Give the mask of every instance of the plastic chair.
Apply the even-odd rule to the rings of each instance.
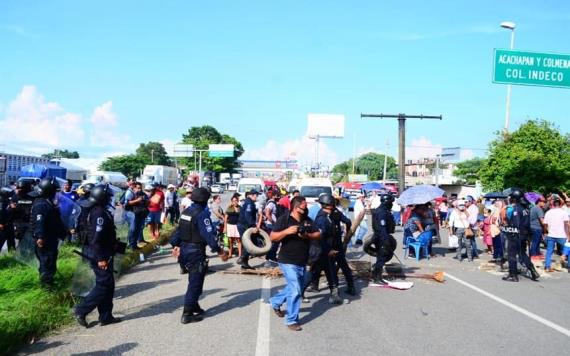
[[[409,248],[413,246],[416,258],[418,262],[420,259],[420,255],[423,250],[425,256],[429,260],[430,256],[428,250],[430,241],[432,238],[432,231],[425,231],[415,238],[408,236],[406,243],[404,258],[407,258],[409,252]]]

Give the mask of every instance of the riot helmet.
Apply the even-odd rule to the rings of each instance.
[[[387,208],[387,209],[391,209],[394,201],[395,201],[394,197],[390,194],[382,194],[380,198],[381,205]]]
[[[60,187],[55,177],[50,177],[52,178],[45,178],[40,181],[37,187],[40,196],[44,198],[53,198]]]
[[[326,193],[324,193],[319,196],[318,201],[321,206],[336,206],[336,201],[332,194]]]
[[[98,205],[105,206],[109,204],[113,195],[113,191],[110,188],[108,184],[99,184],[101,185],[94,186],[92,190],[91,188],[89,200],[94,204]]]
[[[202,188],[197,188],[192,191],[191,197],[190,199],[194,202],[200,204],[200,203],[204,204],[207,203],[210,197],[210,193],[206,188],[200,187]]]
[[[83,196],[87,198],[91,196],[90,195],[92,191],[95,186],[93,183],[86,183],[86,184],[81,187],[81,188],[83,192]]]
[[[522,190],[518,188],[512,188],[512,190],[509,196],[514,203],[521,203],[524,198],[524,194]]]
[[[31,181],[27,180],[19,180],[16,185],[16,189],[21,190],[22,190],[23,193],[27,193],[31,191],[32,190],[32,186]]]

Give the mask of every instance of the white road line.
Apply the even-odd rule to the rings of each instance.
[[[260,306],[259,313],[256,348],[255,356],[269,356],[270,331],[270,305],[268,304],[270,296],[270,292],[271,284],[269,278],[262,278],[262,285]]]
[[[483,290],[450,274],[446,272],[445,276],[475,291],[506,306],[528,317],[565,335],[570,338],[570,330],[563,327],[539,316],[523,308],[509,302],[501,298]]]

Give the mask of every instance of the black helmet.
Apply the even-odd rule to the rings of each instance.
[[[196,203],[207,203],[210,197],[210,193],[206,188],[200,187],[202,188],[197,188],[192,191],[191,200]]]
[[[321,205],[330,206],[336,206],[336,201],[332,194],[326,193],[322,193],[324,194],[319,195],[318,201]]]
[[[58,189],[60,189],[59,183],[57,181],[55,177],[50,177],[52,178],[45,178],[40,181],[37,187],[38,190],[41,197],[47,198],[51,198],[54,197]]]
[[[110,188],[108,184],[101,184],[94,187],[90,190],[90,197],[89,199],[92,203],[100,205],[105,206],[109,203],[113,195],[113,191]]]
[[[395,200],[395,198],[390,194],[382,194],[380,198],[381,205],[387,208],[387,209],[391,209]]]
[[[28,180],[19,180],[16,185],[16,189],[20,189],[24,191],[24,193],[30,192],[32,190],[32,186],[30,181]]]
[[[524,197],[524,194],[522,190],[518,188],[512,188],[510,195],[509,195],[511,199],[512,199],[516,202],[521,202]]]
[[[12,196],[12,191],[10,188],[6,187],[2,187],[1,189],[0,187],[0,199],[5,199],[10,198],[11,194]]]
[[[83,192],[83,196],[85,197],[89,197],[91,192],[95,186],[93,183],[87,183],[81,187]]]

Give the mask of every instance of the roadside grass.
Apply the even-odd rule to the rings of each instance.
[[[71,294],[71,286],[72,278],[81,258],[72,251],[79,247],[69,244],[64,244],[59,250],[54,292],[48,292],[40,288],[38,268],[21,263],[11,254],[0,256],[0,355],[10,354],[26,343],[32,343],[39,337],[73,321],[72,307],[80,300]],[[175,228],[167,224],[163,226],[160,242],[150,242],[141,249],[143,253],[148,254],[153,252],[157,244],[165,244]],[[121,267],[120,271],[125,272],[131,267],[139,263],[139,252],[127,251],[121,262]],[[117,228],[118,236],[122,241],[126,241],[127,227],[120,224]],[[145,228],[145,240],[150,240]]]

